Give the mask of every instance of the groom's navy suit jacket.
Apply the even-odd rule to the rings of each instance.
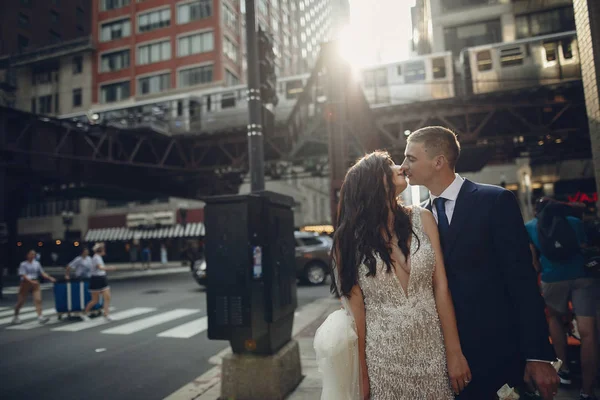
[[[470,366],[473,376],[472,382],[461,395],[460,399],[486,400],[494,397],[495,393],[503,384],[508,383],[512,386],[522,384],[525,360],[555,360],[555,353],[549,341],[543,300],[538,289],[529,246],[529,241],[517,201],[511,192],[496,186],[484,185],[465,180],[457,198],[444,248],[444,258],[449,287],[455,308],[462,350]],[[422,205],[431,210],[431,202],[427,201]]]

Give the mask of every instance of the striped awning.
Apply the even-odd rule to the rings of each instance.
[[[136,239],[140,240],[155,239],[177,238],[184,237],[199,237],[205,235],[205,229],[204,224],[200,222],[190,223],[184,225],[176,225],[145,230],[130,229],[125,227],[110,228],[92,229],[88,230],[84,240],[87,242],[114,241],[126,241]]]

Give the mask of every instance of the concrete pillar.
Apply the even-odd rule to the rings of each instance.
[[[589,127],[593,163],[597,189],[600,189],[600,105],[599,101],[600,67],[600,1],[596,0],[573,0],[574,8],[582,75]]]

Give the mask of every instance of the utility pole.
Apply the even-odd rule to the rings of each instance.
[[[256,23],[256,12],[254,0],[245,0],[246,10],[247,71],[248,91],[249,123],[247,127],[248,143],[249,167],[251,180],[251,192],[261,191],[265,189],[264,176],[264,150],[261,111],[262,113],[262,105],[260,93],[260,82]]]

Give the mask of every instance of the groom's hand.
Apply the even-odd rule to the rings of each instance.
[[[536,388],[544,400],[552,400],[558,391],[559,383],[560,382],[556,371],[550,363],[535,361],[528,361],[525,368],[524,381],[533,392]]]

